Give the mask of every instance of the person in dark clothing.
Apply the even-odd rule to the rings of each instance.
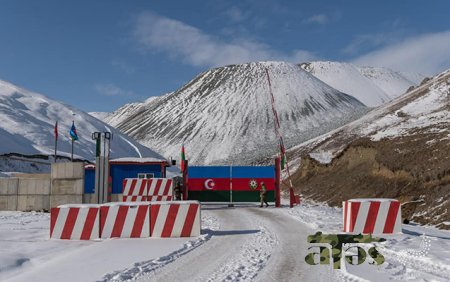
[[[182,200],[181,193],[182,195],[182,189],[180,181],[179,183],[178,181],[174,189],[175,200],[178,201]]]
[[[263,207],[263,203],[267,204],[266,205],[267,208],[269,205],[266,199],[267,190],[265,185],[264,182],[261,182],[261,186],[260,197],[261,202],[260,207]]]

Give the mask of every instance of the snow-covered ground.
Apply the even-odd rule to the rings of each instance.
[[[195,238],[160,239],[119,239],[88,241],[49,240],[49,215],[44,213],[0,212],[0,281],[125,281],[129,280],[148,281],[337,281],[385,281],[389,280],[446,281],[450,280],[450,232],[413,225],[404,225],[402,235],[384,236],[388,241],[377,245],[377,249],[386,257],[386,262],[378,266],[365,263],[358,266],[343,265],[343,270],[333,270],[330,265],[309,266],[304,260],[309,246],[305,237],[319,231],[326,233],[338,233],[342,228],[342,218],[341,209],[308,202],[294,208],[259,208],[253,205],[230,208],[218,205],[202,205],[202,236]]]

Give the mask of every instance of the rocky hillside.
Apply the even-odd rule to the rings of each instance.
[[[330,87],[296,65],[282,62],[266,62],[227,66],[209,70],[199,75],[177,91],[143,103],[127,105],[107,117],[107,121],[143,144],[155,148],[166,156],[178,157],[183,143],[188,157],[193,164],[248,163],[254,159],[274,153],[277,147],[277,141],[275,137],[271,103],[265,69],[270,73],[275,101],[286,145],[297,144],[324,133],[360,116],[365,108],[359,101]]]
[[[402,210],[404,218],[424,224],[434,224],[441,228],[450,229],[450,158],[448,154],[450,146],[450,69],[384,106],[372,111],[360,119],[328,134],[317,138],[292,150],[290,156],[294,164],[302,156],[301,167],[294,176],[295,187],[306,197],[327,202],[332,205],[341,205],[342,201],[352,198],[379,197],[396,198],[402,202]]]

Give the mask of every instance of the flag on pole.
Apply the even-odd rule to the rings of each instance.
[[[58,121],[56,121],[54,127],[54,132],[55,138],[57,141],[58,137]]]
[[[185,157],[185,152],[184,145],[183,143],[181,150],[181,171],[184,172],[185,168],[185,162],[186,158]]]
[[[74,122],[73,120],[72,126],[69,133],[70,135],[70,139],[71,137],[72,141],[75,141],[79,139],[77,133],[74,123]]]

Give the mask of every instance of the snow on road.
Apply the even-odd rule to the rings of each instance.
[[[393,280],[450,281],[450,232],[406,224],[401,235],[384,236],[389,241],[376,245],[387,261],[381,265],[370,265],[370,260],[356,267],[342,262],[343,270],[333,270],[330,265],[307,265],[304,260],[310,246],[305,238],[319,230],[325,233],[339,233],[341,229],[342,209],[312,203],[304,203],[293,209],[260,208],[255,206],[237,206],[233,208],[217,205],[202,205],[202,236],[194,238],[152,239],[121,239],[90,241],[89,242],[48,240],[49,215],[40,213],[0,212],[0,280],[5,281],[200,281],[380,281]],[[429,239],[425,245],[421,236],[424,232]]]

